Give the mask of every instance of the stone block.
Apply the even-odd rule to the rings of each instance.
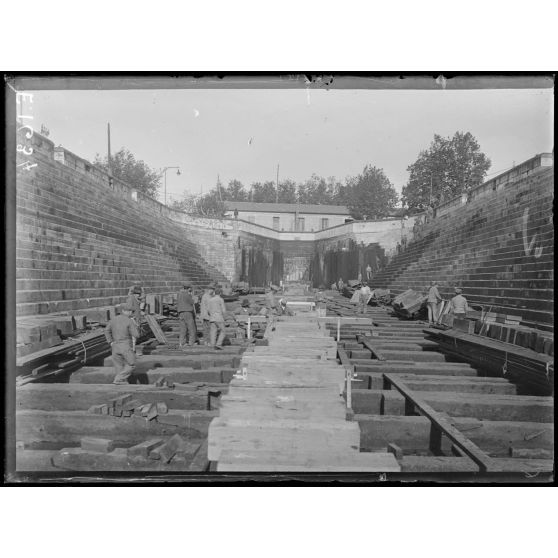
[[[382,415],[392,415],[401,416],[405,415],[405,399],[397,390],[393,390],[382,391],[381,412]]]
[[[112,440],[101,438],[85,437],[81,439],[81,446],[82,450],[94,452],[104,453],[108,453],[114,450],[114,443]]]

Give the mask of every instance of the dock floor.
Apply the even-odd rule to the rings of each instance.
[[[345,371],[336,361],[337,344],[315,317],[301,315],[294,317],[285,317],[276,322],[274,331],[269,335],[269,345],[243,355],[240,368],[246,371],[246,376],[232,379],[228,395],[223,396],[220,415],[210,423],[208,443],[209,460],[217,463],[217,471],[260,472],[400,472],[400,467],[392,453],[360,453],[360,430],[357,422],[347,421],[345,400],[342,396]]]

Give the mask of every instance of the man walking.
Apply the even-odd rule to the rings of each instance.
[[[366,268],[366,273],[367,281],[370,281],[372,278],[372,269],[369,263]]]
[[[127,304],[131,307],[132,311],[132,316],[138,326],[140,325],[142,312],[145,306],[143,300],[145,296],[144,289],[137,283],[129,289],[128,296]]]
[[[222,350],[222,346],[225,336],[225,320],[226,308],[223,300],[220,295],[220,289],[213,291],[213,295],[208,302],[208,309],[210,325],[210,345],[217,349]]]
[[[200,305],[200,317],[202,321],[203,337],[203,341],[205,345],[210,345],[210,320],[208,307],[209,301],[212,297],[214,293],[214,287],[211,285],[207,285],[204,290],[204,293],[201,298]]]
[[[455,317],[461,318],[465,318],[468,308],[469,310],[468,304],[466,298],[462,294],[462,289],[458,287],[454,288],[455,296],[451,299],[450,304],[450,310]]]
[[[137,339],[139,336],[138,328],[130,316],[133,310],[129,304],[125,304],[122,308],[122,313],[116,316],[110,320],[105,329],[105,336],[112,349],[112,358],[116,374],[113,383],[117,385],[124,385],[129,383],[128,380],[135,368],[136,356],[133,350],[133,339]]]
[[[431,286],[428,292],[427,303],[428,314],[428,318],[429,324],[433,324],[437,322],[438,318],[438,313],[439,303],[443,300],[438,290],[438,281],[432,281]]]
[[[371,295],[371,291],[366,282],[364,282],[360,290],[359,295],[359,302],[358,313],[365,314],[365,309],[367,305]]]
[[[177,308],[179,320],[179,348],[183,348],[186,343],[186,337],[188,334],[188,345],[191,346],[195,345],[197,334],[195,320],[195,303],[192,294],[192,286],[188,284],[189,285],[183,285],[183,289],[177,294]]]

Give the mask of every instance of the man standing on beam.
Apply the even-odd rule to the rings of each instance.
[[[195,319],[195,303],[192,294],[192,286],[188,284],[185,284],[177,296],[177,309],[179,320],[179,348],[182,349],[186,344],[186,337],[188,334],[188,345],[193,346],[196,341],[197,335]]]
[[[136,357],[133,347],[133,341],[139,337],[139,330],[131,316],[133,310],[130,304],[125,304],[122,308],[122,313],[116,316],[110,320],[105,329],[105,336],[112,349],[112,359],[116,375],[113,382],[116,385],[124,385],[129,383],[128,379],[131,375],[135,367]]]

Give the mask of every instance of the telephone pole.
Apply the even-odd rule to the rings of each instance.
[[[279,164],[277,165],[276,184],[276,203],[278,203],[279,191]]]
[[[108,166],[109,184],[112,185],[112,175],[111,154],[111,138],[110,127],[110,123],[107,123],[107,128],[108,150],[108,156],[107,158]]]

